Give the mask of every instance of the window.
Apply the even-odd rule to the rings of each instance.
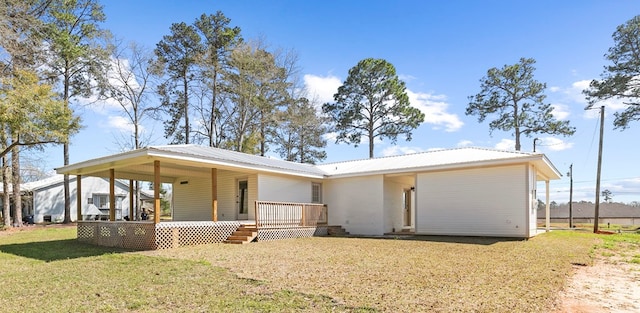
[[[94,204],[100,209],[109,209],[109,197],[108,195],[100,194],[94,194],[93,197],[93,204]]]
[[[322,184],[320,183],[312,183],[312,203],[322,203]]]

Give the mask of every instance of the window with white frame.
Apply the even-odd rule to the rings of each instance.
[[[312,195],[311,200],[312,198],[312,203],[322,203],[322,184],[320,183],[313,182],[312,185]]]

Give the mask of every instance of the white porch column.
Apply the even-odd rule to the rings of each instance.
[[[545,210],[545,218],[546,216],[545,222],[545,226],[546,232],[550,232],[550,195],[549,184],[549,180],[545,180],[546,202],[545,200],[546,205]]]

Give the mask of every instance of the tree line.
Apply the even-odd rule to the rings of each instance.
[[[63,145],[64,166],[69,164],[69,142],[83,127],[76,107],[81,99],[94,99],[89,105],[99,105],[107,101],[116,102],[133,130],[118,142],[123,150],[140,148],[150,144],[150,135],[144,131],[144,121],[151,119],[162,122],[164,136],[170,144],[199,144],[264,156],[271,150],[290,162],[316,163],[325,159],[326,133],[335,132],[336,141],[358,146],[365,139],[369,147],[369,158],[374,157],[375,138],[396,141],[400,135],[411,141],[413,131],[424,121],[424,113],[411,105],[404,82],[400,80],[393,65],[384,59],[365,58],[349,70],[348,76],[329,103],[319,103],[308,95],[301,81],[297,55],[293,50],[271,49],[264,39],[245,39],[240,28],[221,12],[203,14],[192,21],[173,23],[155,47],[149,48],[133,42],[127,44],[102,27],[106,18],[99,0],[4,0],[0,6],[0,149],[4,197],[2,213],[5,226],[21,224],[20,173],[20,149],[39,149],[48,144]],[[520,150],[520,136],[537,134],[572,135],[576,130],[566,121],[557,121],[544,94],[545,84],[534,79],[535,59],[523,58],[516,64],[490,69],[480,81],[481,91],[470,98],[465,114],[478,116],[479,123],[491,118],[490,130],[512,131],[516,140],[515,149]],[[640,18],[636,17],[618,28],[614,34],[615,45],[606,56],[615,65],[606,67],[601,80],[594,80],[586,94],[591,106],[603,99],[622,97],[629,100],[627,110],[616,115],[615,126],[623,128],[640,117],[636,78],[640,72],[639,30]],[[69,177],[64,175],[65,222],[70,222]],[[14,207],[10,207],[8,190],[12,190]]]
[[[347,81],[344,88],[336,96],[336,102],[352,108],[332,108],[308,97],[299,76],[300,72],[296,52],[269,48],[264,39],[244,39],[240,27],[231,25],[231,20],[221,12],[203,14],[190,23],[180,22],[171,24],[166,35],[151,49],[134,42],[126,43],[116,38],[101,25],[107,19],[98,0],[5,0],[0,8],[0,26],[2,131],[0,137],[4,191],[13,190],[13,195],[4,192],[3,222],[5,226],[21,225],[21,208],[19,147],[41,150],[46,143],[63,145],[64,166],[69,164],[69,144],[75,134],[82,129],[80,116],[76,113],[79,103],[94,99],[88,105],[96,106],[108,101],[119,104],[123,116],[132,127],[132,133],[117,140],[122,150],[137,149],[150,144],[150,135],[144,131],[144,121],[151,119],[162,122],[165,137],[170,144],[199,144],[264,156],[272,150],[288,161],[314,163],[325,159],[326,133],[333,122],[342,133],[350,131],[351,136],[342,135],[339,140],[358,145],[362,135],[372,138],[381,137],[393,139],[402,134],[410,138],[411,132],[423,119],[422,113],[409,105],[404,85],[397,77],[394,66],[382,59],[366,59],[356,66],[369,80]],[[69,176],[64,175],[64,223],[71,222]],[[366,109],[348,95],[370,89],[367,85],[381,85],[369,95],[362,95],[369,100]],[[370,110],[365,114],[350,115],[354,109]],[[382,80],[370,80],[375,76],[381,76]]]

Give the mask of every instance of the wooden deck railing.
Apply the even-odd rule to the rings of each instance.
[[[296,203],[280,202],[256,201],[255,210],[255,217],[257,228],[279,228],[302,227],[314,227],[318,225],[327,225],[328,217],[327,205],[322,204]]]

